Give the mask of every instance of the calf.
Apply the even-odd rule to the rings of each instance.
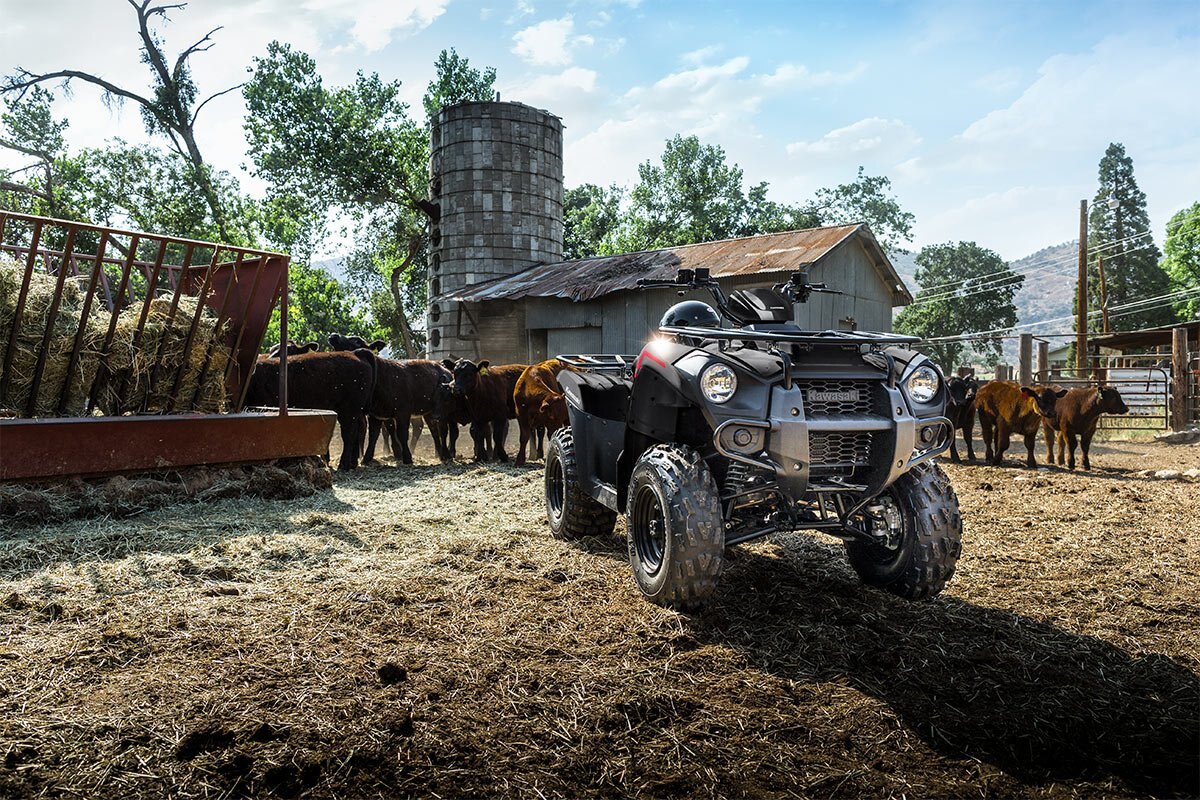
[[[504,446],[509,420],[516,417],[514,396],[516,384],[528,365],[515,364],[493,367],[487,359],[475,363],[463,358],[453,363],[454,393],[463,398],[472,421],[472,433],[476,443],[476,457],[486,461],[491,454],[500,462],[508,461]],[[489,452],[485,442],[490,431],[493,450]],[[443,362],[450,369],[450,363],[448,359]]]
[[[400,361],[377,357],[376,381],[368,411],[371,435],[363,462],[373,462],[376,437],[384,420],[395,420],[397,428],[406,434],[396,437],[395,444],[400,445],[396,455],[405,464],[412,464],[412,456],[407,437],[410,420],[413,416],[429,415],[434,409],[434,399],[438,386],[451,378],[450,372],[436,362],[420,359]]]
[[[985,460],[996,466],[1002,465],[1003,454],[1009,446],[1011,435],[1015,433],[1024,437],[1027,450],[1027,466],[1036,467],[1034,448],[1037,433],[1045,417],[1054,418],[1057,398],[1064,396],[1067,391],[1046,387],[1020,387],[1016,382],[990,381],[978,390],[975,402],[986,450]]]
[[[343,447],[338,470],[356,469],[363,435],[363,421],[372,397],[375,381],[375,355],[367,349],[351,353],[306,352],[288,358],[288,400],[291,407],[330,410],[336,413],[340,427]],[[246,394],[246,405],[265,406],[279,406],[279,362],[278,358],[260,357],[251,376]]]
[[[477,427],[472,422],[465,399],[455,394],[452,377],[439,385],[435,391],[433,409],[430,418],[435,426],[435,444],[441,457],[446,460],[453,460],[456,455],[456,446],[460,425],[471,425],[471,434],[476,447],[475,454],[476,460],[484,460],[490,434],[490,427],[487,436],[476,436]]]
[[[303,345],[299,345],[293,340],[289,339],[286,347],[288,358],[308,352],[314,352],[319,350],[319,344],[316,342],[310,342]],[[265,355],[269,358],[278,358],[281,350],[281,345],[274,345]]]
[[[1112,387],[1073,388],[1056,402],[1056,419],[1045,418],[1043,422],[1050,464],[1055,462],[1055,439],[1058,444],[1057,464],[1062,465],[1064,461],[1064,452],[1069,444],[1068,468],[1075,470],[1075,452],[1078,436],[1081,443],[1083,469],[1090,469],[1089,455],[1090,447],[1101,414],[1126,414],[1129,410],[1118,390]]]
[[[365,348],[380,354],[387,345],[385,340],[375,340],[369,343],[361,337],[356,335],[346,335],[332,332],[327,338],[332,350],[337,351],[352,351]]]
[[[953,377],[947,382],[948,398],[945,415],[952,422],[952,432],[961,430],[965,444],[967,457],[971,461],[976,461],[973,449],[972,435],[976,414],[975,399],[979,386],[978,381],[973,377],[965,378]],[[954,462],[960,461],[956,445],[956,435],[951,438],[951,457]]]
[[[556,376],[569,366],[558,359],[551,359],[525,369],[516,383],[514,394],[514,402],[520,433],[520,449],[515,461],[516,465],[523,465],[526,460],[526,452],[532,435],[536,437],[537,458],[544,458],[543,441],[546,432],[553,432],[567,423],[567,406]]]
[[[384,434],[384,442],[392,451],[393,455],[398,456],[404,451],[398,440],[396,420],[383,420],[378,424],[368,425],[369,434],[364,440],[364,450],[369,448],[372,454],[380,432]],[[327,336],[332,351],[352,351],[365,348],[379,354],[387,345],[386,341],[379,339],[369,342],[360,336],[332,333]],[[418,418],[412,425],[411,437],[407,428],[402,435],[409,437],[409,448],[415,447],[421,432],[421,423]]]

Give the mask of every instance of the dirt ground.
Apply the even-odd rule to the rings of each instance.
[[[1139,469],[1200,467],[1200,446],[1111,443],[1097,449],[1091,473],[945,465],[962,501],[966,530],[959,570],[941,598],[914,605],[859,585],[834,539],[798,533],[736,549],[714,601],[702,614],[678,614],[643,602],[629,575],[622,535],[572,544],[550,539],[542,511],[540,463],[525,468],[436,464],[423,447],[413,467],[379,466],[337,478],[333,490],[286,502],[239,498],[174,505],[127,519],[96,518],[46,526],[0,524],[0,796],[179,797],[277,796],[1004,797],[1196,796],[1200,791],[1200,482],[1137,478]]]

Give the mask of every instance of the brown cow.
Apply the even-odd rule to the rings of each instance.
[[[1015,382],[991,381],[979,389],[976,395],[975,403],[986,450],[985,461],[999,467],[1003,460],[1003,454],[1009,446],[1011,435],[1015,433],[1024,437],[1027,450],[1027,465],[1032,468],[1036,466],[1034,451],[1036,436],[1044,417],[1054,417],[1056,400],[1066,394],[1066,390],[1059,390],[1048,387],[1021,387]]]
[[[375,355],[367,349],[350,353],[309,352],[288,357],[288,401],[290,407],[330,410],[336,412],[341,431],[343,449],[338,469],[343,470],[356,469],[363,433],[363,421],[373,394],[375,379]],[[279,406],[279,360],[260,356],[250,379],[246,394],[246,404],[252,406]]]
[[[1045,418],[1043,424],[1048,450],[1048,463],[1054,464],[1055,458],[1055,439],[1059,445],[1057,463],[1061,466],[1064,462],[1064,454],[1069,444],[1068,468],[1075,470],[1075,452],[1078,435],[1081,443],[1083,469],[1090,469],[1089,456],[1090,446],[1101,414],[1126,414],[1129,410],[1118,390],[1112,387],[1086,388],[1082,387],[1069,390],[1056,404],[1056,420]]]
[[[516,417],[514,396],[516,384],[528,365],[513,364],[493,367],[489,360],[484,359],[476,363],[466,359],[460,359],[453,363],[454,393],[464,399],[472,421],[472,434],[475,439],[477,459],[486,460],[493,455],[499,462],[507,461],[504,445],[508,427],[508,420]],[[485,442],[489,429],[493,446],[490,452]],[[449,368],[449,358],[443,362]]]
[[[520,433],[520,449],[515,461],[515,465],[523,465],[526,460],[526,453],[531,437],[536,437],[537,458],[544,458],[544,437],[546,433],[555,431],[567,424],[567,406],[556,376],[564,369],[570,369],[566,363],[558,359],[552,359],[525,368],[515,387],[514,400]]]

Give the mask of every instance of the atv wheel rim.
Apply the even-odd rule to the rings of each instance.
[[[563,468],[561,458],[553,458],[546,466],[546,495],[549,515],[556,520],[562,517],[565,491]]]
[[[638,489],[635,499],[631,523],[634,543],[637,556],[647,574],[654,575],[661,569],[666,545],[666,521],[663,506],[657,493],[649,485],[643,485]]]

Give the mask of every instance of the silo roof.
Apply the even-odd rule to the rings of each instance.
[[[589,300],[619,291],[635,289],[638,279],[663,279],[673,277],[679,268],[708,268],[716,278],[758,274],[787,273],[805,270],[856,237],[862,244],[885,282],[892,287],[894,306],[912,302],[911,294],[865,223],[843,225],[805,229],[578,260],[538,264],[513,275],[469,286],[447,295],[446,299],[473,302],[496,299],[518,299],[528,297],[559,297],[579,302]]]

